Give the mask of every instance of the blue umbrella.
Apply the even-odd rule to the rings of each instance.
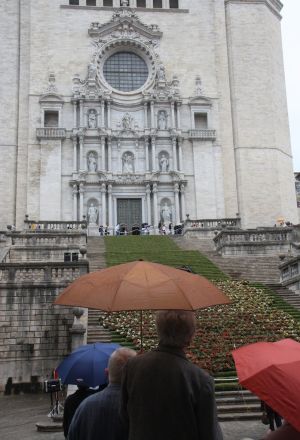
[[[95,343],[93,344],[88,344],[81,346],[75,350],[65,359],[59,365],[56,370],[59,376],[64,384],[77,384],[80,378],[88,387],[95,387],[107,383],[107,378],[105,370],[107,368],[109,357],[121,345],[112,343]]]

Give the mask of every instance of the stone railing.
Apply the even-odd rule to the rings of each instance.
[[[245,230],[222,230],[214,239],[215,245],[218,252],[223,255],[275,255],[283,253],[289,253],[291,250],[291,244],[293,228],[291,227],[286,227],[284,228],[261,228]]]
[[[211,140],[215,140],[216,138],[216,130],[210,129],[195,129],[193,130],[189,130],[189,138],[192,139]]]
[[[239,228],[241,221],[239,217],[234,218],[216,219],[207,219],[193,220],[188,218],[184,223],[184,227],[183,234],[188,238],[214,238],[216,230],[221,230],[227,228]]]
[[[62,139],[66,138],[66,129],[64,128],[50,127],[46,127],[42,128],[37,128],[36,131],[36,135],[38,139]]]
[[[40,232],[45,231],[50,232],[54,231],[56,233],[61,231],[64,232],[73,232],[78,230],[81,232],[86,231],[87,227],[87,223],[86,220],[80,221],[41,221],[29,220],[27,215],[24,221],[26,230],[30,230],[32,232]]]
[[[56,284],[66,285],[73,281],[82,275],[88,273],[88,263],[86,260],[82,260],[77,263],[54,263],[50,262],[44,263],[12,263],[0,264],[0,285],[13,284],[18,284],[41,285],[45,285],[49,286],[49,284],[58,285]]]
[[[279,267],[280,271],[280,280],[283,286],[290,288],[292,290],[296,291],[300,291],[300,256],[297,256],[281,263]],[[282,259],[284,260],[283,256]]]
[[[30,230],[23,233],[11,233],[11,244],[15,246],[39,246],[46,247],[53,246],[58,247],[60,246],[67,247],[65,246],[72,247],[76,246],[77,247],[86,245],[87,237],[86,233],[81,230],[67,230],[59,231],[59,233],[54,235],[52,229],[51,232],[43,229],[37,233]]]

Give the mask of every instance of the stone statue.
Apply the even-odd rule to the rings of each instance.
[[[88,66],[88,79],[92,79],[94,80],[96,78],[97,70],[96,66],[92,61]]]
[[[124,130],[130,130],[132,127],[133,118],[131,117],[129,113],[126,113],[123,118],[122,121],[122,125]]]
[[[160,64],[157,72],[157,77],[159,81],[166,81],[165,70],[164,66],[162,65],[164,64]]]
[[[162,155],[159,162],[160,166],[160,170],[163,172],[167,172],[168,170],[169,161],[165,154],[162,154]]]
[[[164,224],[169,224],[171,220],[171,211],[167,203],[165,202],[161,210],[161,216]]]
[[[201,96],[203,94],[202,85],[201,77],[200,76],[196,76],[195,83],[196,87],[195,88],[195,92],[196,96]]]
[[[95,129],[97,126],[97,116],[95,110],[91,110],[89,113],[88,118],[88,127],[92,129]]]
[[[133,158],[131,154],[127,154],[126,152],[123,157],[123,173],[132,173],[134,172],[133,163]]]
[[[97,170],[97,162],[95,154],[92,151],[88,156],[88,171],[92,172],[96,172]]]
[[[95,207],[93,203],[92,202],[88,210],[88,223],[91,224],[96,224],[97,222],[98,214],[98,210],[96,206]]]
[[[167,114],[163,111],[160,111],[158,114],[158,128],[161,130],[165,130],[167,128],[166,125],[167,120],[166,115]]]

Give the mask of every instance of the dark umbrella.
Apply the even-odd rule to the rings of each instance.
[[[109,357],[121,345],[113,343],[97,343],[84,345],[79,347],[60,363],[56,370],[58,373],[64,384],[78,384],[78,379],[81,379],[88,387],[95,387],[107,383],[107,378],[105,370],[107,368]]]

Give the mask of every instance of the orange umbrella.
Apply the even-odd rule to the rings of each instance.
[[[236,367],[239,381],[243,386],[251,391],[258,396],[300,432],[300,343],[290,339],[285,339],[274,343],[266,342],[255,343],[237,349],[232,352]]]
[[[218,288],[205,278],[201,276],[160,264],[142,261],[137,261],[115,266],[85,275],[79,278],[67,287],[56,300],[54,304],[73,306],[78,306],[108,311],[158,310],[169,309],[194,310],[216,305],[229,303],[230,301]]]

